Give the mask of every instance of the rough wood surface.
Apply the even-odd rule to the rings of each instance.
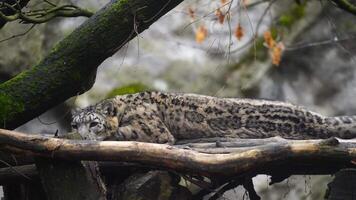
[[[229,176],[261,170],[262,172],[264,167],[275,164],[290,163],[291,168],[299,163],[308,164],[315,166],[323,166],[326,164],[335,164],[339,166],[349,166],[352,160],[356,158],[356,143],[351,141],[331,139],[325,140],[287,140],[275,138],[265,140],[265,144],[236,151],[236,148],[224,147],[224,142],[220,142],[216,149],[225,149],[224,153],[217,152],[201,153],[198,148],[196,149],[189,147],[184,148],[161,144],[118,141],[106,141],[102,142],[90,141],[81,141],[52,138],[36,135],[32,135],[6,130],[0,129],[0,142],[1,150],[13,153],[22,154],[30,156],[38,156],[70,160],[74,161],[83,160],[112,161],[121,161],[138,163],[183,172],[187,172],[207,176]],[[246,141],[251,143],[251,139]]]

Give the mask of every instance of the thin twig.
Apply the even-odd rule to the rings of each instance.
[[[20,172],[15,168],[13,167],[8,163],[2,160],[0,160],[0,162],[9,167],[9,169],[13,170],[16,174],[17,173],[25,178],[29,180],[33,180],[31,178]]]
[[[29,29],[28,28],[25,32],[18,34],[14,35],[10,37],[0,40],[0,43],[5,41],[13,39],[19,37],[23,36],[30,32],[36,25],[37,24],[32,24]]]

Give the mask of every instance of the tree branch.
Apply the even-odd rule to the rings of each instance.
[[[12,15],[16,13],[13,9],[5,7],[0,7],[0,12],[4,15]],[[17,2],[18,8],[19,9],[21,9],[27,5],[30,0],[20,0]],[[7,20],[5,20],[0,17],[0,30],[7,22]],[[6,3],[11,5],[12,4],[16,2],[16,0],[4,0],[6,1],[2,1],[2,3]]]
[[[330,0],[334,3],[340,8],[354,15],[356,15],[356,6],[347,0]]]
[[[90,141],[79,141],[45,137],[38,135],[30,135],[22,133],[0,129],[0,138],[1,150],[12,153],[16,153],[29,156],[37,156],[73,160],[122,161],[139,163],[160,168],[210,177],[234,177],[238,175],[249,173],[255,174],[273,169],[273,165],[279,165],[284,164],[292,168],[302,165],[311,165],[323,168],[323,167],[336,165],[340,167],[350,166],[352,159],[356,159],[356,143],[351,141],[343,140],[339,142],[335,142],[336,139],[326,140],[286,140],[278,142],[267,142],[263,145],[241,151],[234,151],[234,148],[228,153],[220,153],[212,154],[200,153],[193,149],[184,149],[163,144],[119,141],[106,141],[102,142]]]
[[[47,9],[35,10],[26,12],[26,13],[21,11],[21,7],[16,4],[14,5],[9,4],[5,2],[1,2],[0,4],[0,8],[5,8],[12,11],[10,16],[0,11],[0,19],[1,19],[8,22],[12,21],[19,20],[23,23],[29,23],[38,24],[50,21],[52,19],[58,17],[75,17],[82,16],[89,17],[93,15],[93,13],[88,10],[72,5],[66,5],[56,6],[52,8]]]
[[[145,30],[154,22],[181,2],[183,0],[134,0],[130,1],[116,0],[111,2],[90,18],[72,33],[55,46],[49,54],[37,65],[0,85],[0,128],[12,129],[30,120],[44,112],[50,108],[64,101],[70,97],[80,94],[91,88],[95,80],[96,70],[100,63],[112,55],[119,49],[139,33]]]

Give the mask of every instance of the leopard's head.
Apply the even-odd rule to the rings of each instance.
[[[118,127],[118,123],[117,110],[113,102],[108,101],[104,101],[96,105],[89,106],[83,109],[72,111],[72,120],[71,124],[72,128],[72,131],[79,133],[82,139],[89,140],[104,140],[109,137],[112,130],[116,130]]]

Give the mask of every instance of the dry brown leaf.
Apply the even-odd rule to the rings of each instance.
[[[244,31],[240,23],[239,23],[235,30],[235,37],[239,40],[241,40],[244,35]]]
[[[270,31],[266,31],[265,33],[264,31],[264,36],[265,44],[266,44],[268,48],[272,49],[275,45],[276,42],[275,41],[272,36],[272,33]]]
[[[273,47],[271,52],[272,60],[272,64],[276,66],[279,66],[284,48],[284,46],[282,42],[279,42],[278,44]]]
[[[193,21],[195,18],[195,10],[191,7],[189,7],[188,10],[188,14]]]
[[[208,34],[208,32],[204,25],[200,25],[198,28],[198,30],[197,30],[195,35],[195,39],[197,43],[202,43],[206,38]]]
[[[220,24],[223,24],[225,19],[225,16],[220,9],[219,7],[215,12],[215,14]]]

